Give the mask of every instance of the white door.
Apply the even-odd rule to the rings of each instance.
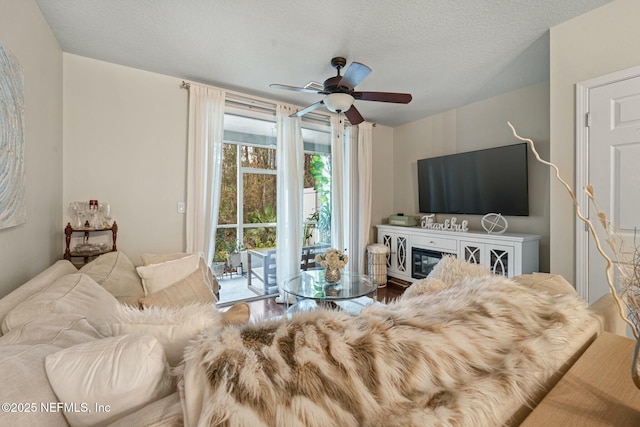
[[[589,111],[590,117],[588,159],[588,182],[593,186],[596,200],[601,212],[605,213],[611,224],[610,230],[622,237],[627,246],[627,250],[634,247],[634,235],[637,227],[640,233],[640,77],[635,77],[593,88],[589,92]],[[602,256],[598,253],[593,238],[588,238],[588,294],[590,304],[609,291],[605,274],[605,262]],[[606,242],[607,236],[598,222],[596,212],[590,206],[589,217],[598,231],[600,240],[607,253],[611,256],[612,252]],[[612,271],[617,279],[617,270],[614,266]],[[640,246],[640,234],[635,244]]]

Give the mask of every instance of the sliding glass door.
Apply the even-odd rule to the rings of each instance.
[[[214,262],[222,263],[227,262],[227,254],[239,250],[264,250],[276,248],[277,201],[276,126],[274,110],[253,108],[247,109],[232,106],[227,108],[224,119],[224,139],[221,194]],[[304,155],[303,246],[329,245],[331,233],[331,156],[330,129],[327,117],[319,117],[302,120]],[[243,269],[246,277],[246,252],[243,258]]]
[[[276,155],[275,118],[266,113],[252,117],[226,113],[225,118],[224,149],[220,208],[214,261],[224,262],[228,253],[239,248],[255,249],[275,247],[277,209],[276,202]]]

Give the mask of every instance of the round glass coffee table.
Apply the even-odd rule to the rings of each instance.
[[[325,278],[325,273],[324,269],[303,271],[284,280],[280,287],[286,294],[293,295],[298,299],[297,303],[289,306],[287,297],[287,313],[313,310],[318,307],[339,308],[353,314],[357,314],[363,307],[376,301],[377,295],[377,284],[367,275],[349,272],[342,272],[340,281],[335,283],[326,283]]]

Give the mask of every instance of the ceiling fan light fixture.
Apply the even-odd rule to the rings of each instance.
[[[334,112],[345,112],[349,110],[354,102],[354,97],[347,93],[332,93],[327,95],[326,95],[323,102],[329,111]]]

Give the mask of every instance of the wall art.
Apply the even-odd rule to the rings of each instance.
[[[0,229],[11,227],[26,223],[25,177],[24,122],[23,70],[15,57],[0,42]]]

